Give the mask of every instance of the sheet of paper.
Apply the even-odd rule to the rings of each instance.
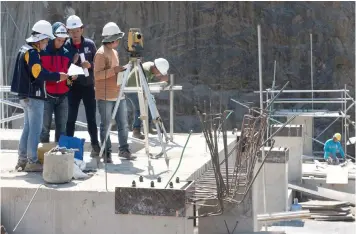
[[[74,64],[71,64],[68,70],[68,73],[66,73],[70,76],[79,75],[84,75],[84,71],[83,68],[78,66]]]

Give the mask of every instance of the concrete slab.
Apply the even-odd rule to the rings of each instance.
[[[76,180],[64,185],[42,185],[44,182],[40,173],[29,173],[12,171],[16,163],[18,153],[14,150],[2,150],[0,154],[1,166],[1,208],[2,222],[7,227],[14,227],[22,215],[37,188],[39,190],[28,212],[17,230],[18,233],[34,233],[38,234],[45,233],[102,233],[104,229],[106,233],[187,233],[193,233],[193,220],[189,220],[185,217],[162,217],[138,215],[127,215],[115,214],[114,197],[115,187],[131,186],[133,179],[139,187],[149,187],[152,180],[157,188],[164,188],[169,181],[178,165],[184,144],[187,138],[187,134],[174,134],[174,143],[169,143],[167,155],[171,158],[168,171],[164,159],[152,160],[155,175],[149,175],[147,168],[147,158],[143,149],[136,152],[137,159],[133,161],[122,160],[113,155],[113,165],[107,165],[107,173],[101,168],[89,179],[80,181]],[[205,150],[205,138],[200,134],[192,134],[184,155],[179,169],[173,179],[174,187],[177,189],[185,185],[184,181],[195,180],[210,167],[210,155]],[[236,137],[229,132],[228,144],[232,145]],[[151,147],[152,153],[161,151],[160,147]],[[189,214],[193,215],[192,207],[187,205],[186,209]],[[85,161],[89,160],[89,153],[85,152]],[[177,176],[181,179],[179,184],[174,181]],[[143,182],[139,183],[139,176],[143,176]],[[159,175],[161,179],[161,183],[156,182]],[[133,225],[132,220],[141,225]],[[222,151],[222,140],[219,147]],[[107,189],[105,179],[107,177]]]
[[[304,220],[303,225],[299,227],[295,226],[276,226],[268,227],[268,231],[285,231],[286,234],[337,234],[341,233],[344,234],[355,234],[356,224],[355,222],[332,222],[324,221]]]

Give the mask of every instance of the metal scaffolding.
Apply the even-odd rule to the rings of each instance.
[[[335,118],[333,122],[331,123],[316,136],[304,136],[310,139],[311,138],[313,142],[324,145],[319,139],[323,134],[341,118],[341,131],[343,134],[343,139],[342,144],[345,150],[345,154],[347,154],[347,143],[349,139],[349,126],[351,123],[355,128],[355,121],[351,121],[350,116],[348,113],[351,108],[355,106],[355,99],[348,93],[350,92],[345,85],[344,89],[332,90],[283,90],[280,96],[295,94],[293,95],[310,94],[312,98],[302,98],[282,97],[274,98],[275,93],[280,93],[280,90],[270,89],[263,90],[264,98],[263,102],[267,105],[271,104],[270,107],[270,111],[271,121],[279,124],[282,123],[272,118],[285,117],[287,118],[293,115],[303,116],[317,118]],[[280,104],[280,106],[287,104],[312,104],[313,108],[309,109],[297,108],[299,109],[288,109],[276,108],[276,104]],[[340,108],[336,110],[318,109],[315,104],[340,104]],[[338,96],[340,97],[324,98],[316,98],[312,95],[316,93],[321,93],[327,96]],[[260,91],[255,91],[255,93],[260,93]]]

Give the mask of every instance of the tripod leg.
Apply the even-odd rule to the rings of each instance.
[[[149,89],[149,87],[142,68],[141,64],[138,64],[138,68],[141,86],[142,88],[148,103],[149,109],[151,112],[153,121],[154,120],[156,120],[155,123],[157,129],[159,140],[161,144],[162,148],[162,152],[156,156],[155,155],[155,159],[161,157],[163,153],[164,154],[167,167],[169,167],[169,159],[166,153],[166,145],[163,141],[161,133],[160,125],[164,128],[162,121],[160,121],[160,117],[155,103],[154,98]],[[161,122],[156,122],[159,121]]]
[[[135,69],[136,84],[139,91],[138,90],[138,95],[141,119],[142,120],[145,138],[145,151],[147,156],[148,162],[148,169],[149,175],[153,174],[154,176],[154,170],[151,161],[151,155],[149,151],[148,136],[148,111],[142,88],[141,77],[141,73],[137,71],[141,68],[139,65],[139,60],[136,60],[136,64],[135,65],[137,69]]]

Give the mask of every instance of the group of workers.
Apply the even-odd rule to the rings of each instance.
[[[96,105],[100,115],[100,140],[103,145],[106,131],[109,125],[120,88],[117,81],[118,73],[123,72],[126,68],[120,65],[117,49],[124,34],[115,22],[109,22],[102,29],[102,44],[98,50],[93,40],[83,37],[84,26],[80,18],[75,15],[67,17],[66,24],[56,21],[52,26],[48,21],[40,20],[33,25],[32,32],[18,52],[11,87],[11,92],[16,93],[24,110],[24,126],[19,144],[17,170],[22,169],[28,172],[38,172],[43,170],[38,158],[37,151],[39,142],[48,143],[49,139],[53,112],[55,117],[55,142],[58,142],[61,135],[73,137],[75,130],[75,123],[77,119],[80,102],[83,101],[92,148],[91,157],[99,157],[101,147],[105,147],[104,154],[105,163],[112,163],[110,137],[107,141],[105,146],[99,144],[96,120]],[[128,143],[128,134],[129,130],[126,101],[126,97],[124,94],[115,117],[117,127],[119,144],[119,156],[128,159],[136,158],[131,154]],[[146,76],[150,82],[168,82],[169,62],[165,59],[159,58],[151,62],[146,62],[142,64]],[[133,126],[133,137],[144,139],[141,130],[140,110],[138,100],[137,93],[130,93],[130,97],[133,101],[135,112],[135,118]],[[81,67],[89,74],[71,76],[67,74],[71,63]],[[133,69],[129,76],[128,86],[136,86],[136,79],[132,78],[135,73]],[[150,120],[150,132],[155,133]]]

